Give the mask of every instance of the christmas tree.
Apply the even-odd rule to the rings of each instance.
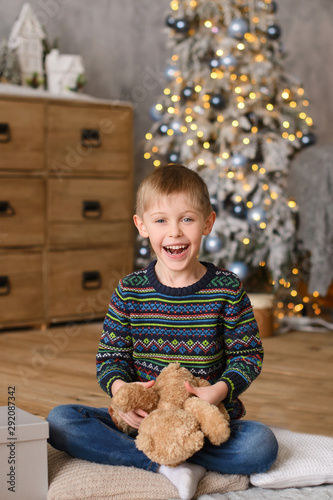
[[[147,136],[145,157],[156,167],[168,163],[181,163],[198,172],[207,183],[211,196],[212,205],[217,214],[214,232],[204,239],[201,257],[233,271],[259,291],[287,282],[287,276],[297,261],[296,221],[297,209],[295,201],[287,199],[286,188],[290,161],[298,150],[315,143],[315,137],[311,130],[313,123],[307,112],[308,101],[304,98],[304,90],[296,79],[287,74],[283,65],[284,55],[280,41],[281,30],[275,18],[278,3],[273,0],[172,0],[166,20],[171,56],[166,66],[165,73],[167,83],[163,94],[150,111],[154,123]],[[142,246],[141,255],[147,254],[147,248]]]
[[[21,75],[19,63],[16,51],[8,49],[8,41],[4,38],[0,44],[0,82],[6,83],[10,83],[18,85],[22,84],[21,83]]]

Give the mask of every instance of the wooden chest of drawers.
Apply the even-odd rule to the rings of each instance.
[[[106,312],[109,299],[120,277],[132,271],[133,263],[132,185],[133,181],[133,113],[131,105],[94,100],[53,99],[47,96],[23,97],[0,95],[0,328],[102,318]]]

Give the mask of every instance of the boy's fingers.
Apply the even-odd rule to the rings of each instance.
[[[186,382],[184,382],[186,390],[192,394],[197,395],[197,393],[196,388],[192,387],[190,383]]]
[[[152,380],[144,383],[146,387],[151,387],[155,384],[155,380]]]
[[[145,411],[141,409],[135,409],[135,411],[134,409],[135,413],[141,417],[146,418],[144,417],[148,416],[148,413]]]
[[[138,429],[143,418],[147,416],[148,414],[142,410],[140,409],[127,413],[119,412],[119,414],[124,421],[129,425],[134,428]]]
[[[155,380],[150,380],[152,381],[144,382],[137,382],[138,384],[143,385],[143,386],[148,388],[152,387],[155,383]]]

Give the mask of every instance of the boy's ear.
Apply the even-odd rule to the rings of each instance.
[[[208,235],[212,230],[214,223],[216,219],[216,214],[213,210],[209,215],[206,220],[204,229],[203,231],[203,235]]]
[[[138,230],[139,234],[143,237],[147,238],[148,237],[148,233],[144,224],[144,223],[140,217],[136,214],[133,216],[133,220],[135,225]]]

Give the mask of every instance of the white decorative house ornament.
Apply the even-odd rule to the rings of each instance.
[[[25,3],[22,8],[18,18],[17,19],[14,24],[9,37],[8,44],[9,49],[16,50],[21,70],[22,84],[26,86],[31,79],[37,77],[39,81],[43,81],[43,68],[42,64],[43,54],[43,49],[42,40],[46,37],[42,27],[32,9],[29,3]]]
[[[78,77],[84,75],[84,69],[82,57],[77,55],[69,55],[59,54],[58,49],[53,49],[46,57],[45,65],[46,69],[48,86],[49,91],[55,94],[60,94],[67,93],[76,89],[78,81]]]

